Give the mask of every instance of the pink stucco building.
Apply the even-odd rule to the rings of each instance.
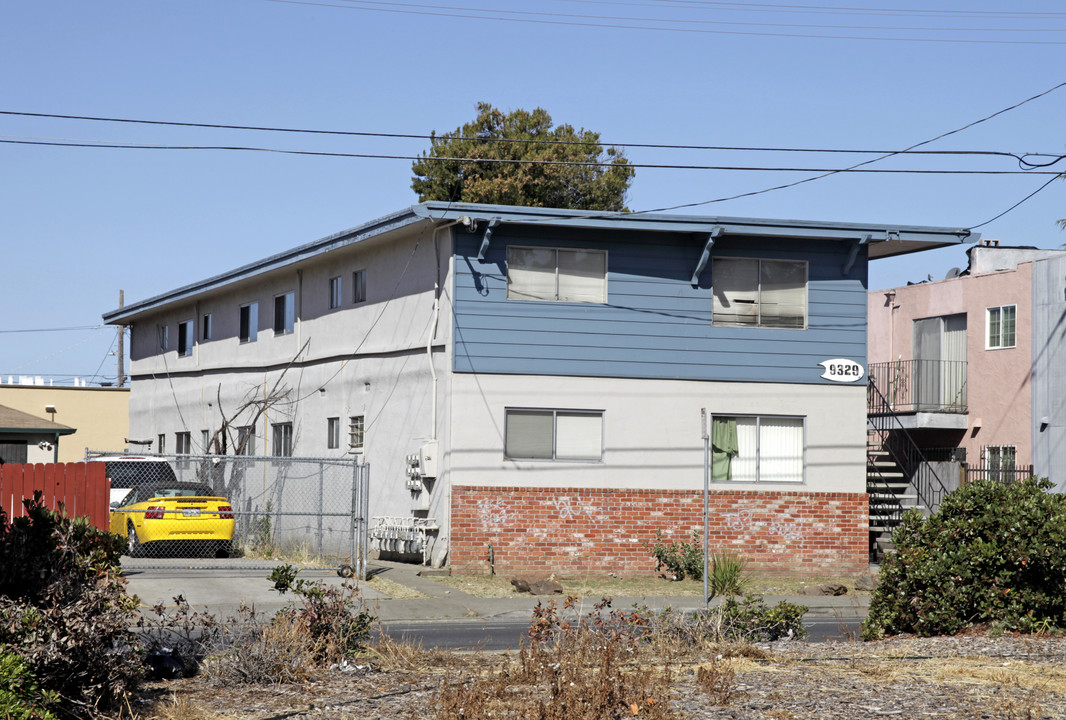
[[[987,475],[1001,478],[1015,472],[1052,476],[1063,473],[1049,448],[1059,445],[1052,437],[1061,431],[1060,400],[1047,387],[1057,373],[1054,360],[1061,344],[1052,329],[1061,319],[1066,296],[1060,286],[1066,281],[1060,269],[1066,260],[1066,251],[1001,246],[993,239],[969,249],[969,266],[965,270],[951,269],[944,279],[873,291],[868,295],[868,358],[872,397],[879,391],[895,416],[893,430],[908,433],[931,461],[955,462],[955,470],[946,468],[948,491],[960,480]],[[1051,477],[1061,487],[1063,478]]]

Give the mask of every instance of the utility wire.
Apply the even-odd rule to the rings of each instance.
[[[699,9],[723,9],[736,12],[860,15],[909,15],[929,17],[983,17],[1000,19],[1021,18],[1047,18],[1066,17],[1066,12],[1030,11],[990,11],[945,9],[840,7],[820,5],[801,5],[736,2],[722,2],[694,0],[672,0],[668,3],[662,2],[639,2],[615,0],[561,0],[567,2],[586,4],[634,6],[649,7],[669,7]]]
[[[968,155],[1007,156],[1023,162],[1025,157],[1058,157],[1052,154],[1038,153],[1017,154],[1009,152],[976,150],[942,150],[910,151],[875,149],[843,149],[759,146],[725,146],[682,144],[620,142],[541,139],[522,139],[458,135],[453,133],[429,134],[396,133],[315,129],[152,120],[0,110],[1,115],[116,123],[236,130],[282,133],[425,140],[459,140],[492,143],[510,143],[532,145],[588,146],[594,144],[604,146],[629,148],[754,152],[853,154],[873,154]],[[22,138],[56,141],[56,138]]]
[[[0,334],[40,333],[51,332],[83,331],[86,330],[98,330],[103,328],[103,325],[88,325],[84,326],[77,326],[53,328],[7,329],[9,330],[0,330]]]
[[[468,157],[392,155],[384,154],[297,150],[248,146],[194,145],[162,145],[117,143],[86,141],[7,139],[0,139],[0,143],[22,145],[109,149],[260,152],[267,153],[327,157],[483,164],[566,166],[609,168],[616,167],[681,170],[783,172],[804,172],[823,173],[817,177],[805,179],[783,187],[788,187],[835,174],[851,172],[881,174],[964,174],[991,175],[1033,175],[1058,174],[1058,171],[1022,170],[907,169],[866,168],[862,166],[907,152],[894,151],[865,162],[844,168],[740,166],[720,165],[697,165],[650,163],[540,160]],[[1066,156],[1056,156],[1054,162],[1042,165],[1045,167],[1063,160]],[[1010,155],[1020,160],[1020,156]]]
[[[269,2],[297,5],[324,7],[371,12],[483,20],[514,23],[585,27],[662,32],[706,34],[780,38],[817,39],[964,44],[1038,45],[1065,45],[1066,41],[1010,40],[950,38],[892,37],[870,35],[847,35],[800,33],[784,33],[677,27],[659,27],[614,23],[581,22],[572,20],[558,20],[522,17],[506,17],[473,14],[469,12],[497,12],[492,10],[447,12],[443,10],[436,10],[389,7],[372,7],[305,0],[265,0]]]

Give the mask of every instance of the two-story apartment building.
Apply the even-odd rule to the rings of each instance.
[[[1066,353],[1066,251],[1004,246],[990,239],[968,249],[969,267],[950,269],[944,279],[871,292],[869,296],[870,375],[880,387],[899,422],[898,430],[909,433],[925,458],[933,462],[955,461],[959,471],[947,470],[949,477],[942,478],[951,490],[961,479],[987,477],[1009,479],[1028,472],[1051,479],[1060,492],[1066,485],[1066,378],[1061,369]]]
[[[654,568],[646,546],[660,530],[667,539],[686,539],[703,526],[704,428],[712,440],[711,547],[740,553],[755,568],[845,572],[865,567],[868,559],[865,380],[867,263],[872,259],[960,243],[969,233],[954,229],[424,203],[258,262],[105,314],[106,322],[132,326],[131,434],[157,437],[162,447],[198,451],[226,419],[259,454],[360,455],[372,464],[371,514],[425,517],[438,529],[431,559],[465,572],[532,570],[636,573]],[[273,400],[254,427],[239,412],[264,397]],[[422,482],[408,483],[408,455],[420,454]]]

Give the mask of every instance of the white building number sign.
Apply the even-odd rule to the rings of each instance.
[[[823,361],[818,364],[825,369],[821,377],[833,381],[847,383],[855,382],[861,379],[865,373],[863,366],[859,363],[852,360],[838,358]]]

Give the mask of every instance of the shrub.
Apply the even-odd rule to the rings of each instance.
[[[716,640],[740,640],[752,642],[767,642],[787,638],[800,639],[807,636],[807,632],[802,623],[803,615],[808,611],[807,607],[783,601],[772,607],[768,607],[760,596],[748,595],[739,601],[734,598],[728,598],[723,605],[709,611],[710,617]]]
[[[118,563],[126,544],[125,538],[97,530],[83,518],[69,518],[43,507],[40,491],[25,502],[28,514],[11,522],[0,512],[0,642],[6,651],[20,656],[42,690],[57,694],[63,715],[85,717],[100,709],[117,708],[141,677],[141,654],[132,630],[137,600],[127,596]]]
[[[47,708],[58,701],[58,696],[51,692],[40,689],[36,681],[25,662],[18,656],[8,653],[0,653],[0,716],[8,720],[55,720],[55,716]]]
[[[698,580],[702,579],[704,559],[702,544],[699,531],[693,531],[692,542],[675,541],[671,542],[664,542],[662,532],[657,530],[654,545],[646,546],[649,552],[657,560],[656,573],[664,568],[678,580],[683,580],[686,576]]]
[[[274,623],[282,622],[295,626],[306,633],[310,641],[318,648],[315,652],[319,659],[339,662],[361,650],[376,617],[366,607],[355,584],[344,582],[338,587],[296,578],[298,570],[289,565],[276,567],[269,578],[275,585],[274,589],[283,594],[290,590],[300,597],[301,605],[280,610]]]
[[[1051,485],[1045,480],[1032,479],[1010,484],[982,481],[969,484],[947,496],[939,511],[925,520],[915,511],[908,511],[893,536],[897,552],[885,558],[863,630],[864,639],[911,632],[924,636],[955,634],[977,624],[991,624],[1002,629],[1029,632],[1066,627],[1066,496],[1047,493]]]
[[[718,553],[711,556],[708,577],[708,587],[709,597],[714,597],[720,595],[743,595],[749,582],[745,569],[745,562],[736,555],[729,553]]]

